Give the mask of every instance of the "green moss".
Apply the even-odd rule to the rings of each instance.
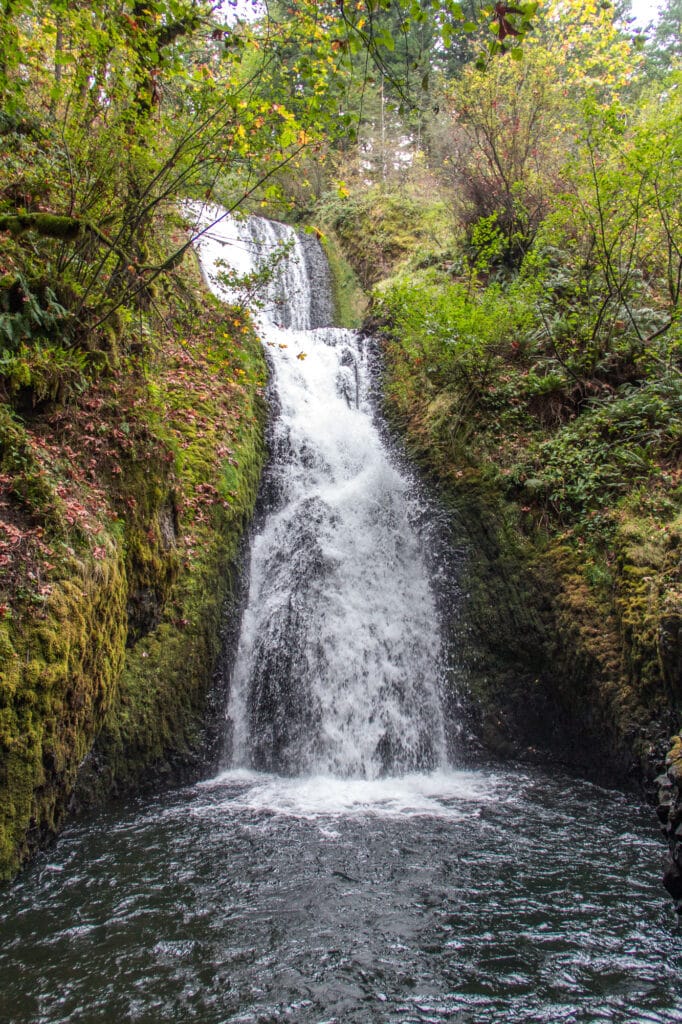
[[[342,244],[344,252],[363,288],[367,289],[396,270],[401,264],[411,260],[418,263],[444,257],[453,241],[454,223],[451,208],[435,194],[425,195],[420,192],[418,185],[411,184],[399,192],[375,187],[342,199],[328,199],[320,210],[322,222],[332,229]]]
[[[682,681],[680,677],[679,626],[682,619],[682,566],[679,555],[682,538],[682,516],[678,516],[664,527],[652,518],[626,518],[620,524],[614,542],[618,568],[614,596],[614,601],[624,642],[625,659],[630,677],[643,689],[652,693],[661,692],[661,683],[674,707],[682,699]]]
[[[37,457],[26,428],[6,406],[0,403],[0,472],[12,478],[12,493],[20,499],[26,511],[39,516],[58,530],[64,515],[64,506],[56,490],[56,481]]]
[[[165,422],[166,441],[176,449],[176,488],[185,496],[185,508],[179,511],[181,533],[191,526],[183,521],[198,516],[201,521],[180,563],[180,538],[165,552],[166,564],[176,566],[172,574],[153,569],[156,557],[149,546],[150,531],[130,538],[141,580],[148,584],[156,580],[161,606],[159,622],[129,647],[116,697],[92,755],[81,773],[77,795],[82,805],[99,801],[103,794],[153,785],[159,777],[178,778],[196,770],[207,722],[207,703],[220,652],[222,625],[236,601],[239,545],[254,506],[264,455],[263,434],[265,407],[258,393],[266,372],[261,346],[251,331],[233,343],[223,331],[223,344],[213,350],[198,381],[171,376],[152,390],[159,407],[177,409],[180,415]],[[228,371],[237,378],[227,417],[220,385]],[[216,451],[229,451],[228,457],[216,460]],[[211,389],[210,373],[215,373],[215,390]]]
[[[13,696],[16,691],[20,677],[20,667],[19,656],[12,642],[10,623],[6,621],[0,621],[0,706],[4,706]]]
[[[448,700],[461,727],[462,714],[485,745],[498,754],[564,764],[606,782],[627,787],[639,777],[651,777],[668,719],[661,687],[645,688],[643,667],[638,676],[628,664],[623,645],[623,631],[616,612],[586,582],[574,549],[560,542],[547,544],[542,550],[519,530],[516,508],[503,500],[492,484],[471,472],[458,477],[447,470],[447,458],[437,471],[454,534],[466,549],[457,572],[458,588],[467,598],[452,601],[448,627],[450,646],[456,653],[454,669],[450,673]]]
[[[0,761],[0,878],[9,877],[37,844],[57,830],[63,819],[79,766],[99,730],[117,684],[124,654],[126,586],[121,551],[111,548],[105,561],[85,564],[83,576],[62,580],[55,588],[39,620],[18,622],[5,627],[5,646],[12,658],[1,678],[3,755]]]
[[[326,228],[322,242],[331,272],[335,315],[335,322],[340,328],[357,329],[361,327],[367,312],[367,299],[362,290],[356,275],[343,253],[338,240],[331,228]]]
[[[33,213],[29,214],[6,215],[0,216],[0,231],[6,231],[17,237],[27,231],[32,231],[45,236],[65,240],[74,240],[81,234],[83,225],[81,221],[75,218],[44,213]]]

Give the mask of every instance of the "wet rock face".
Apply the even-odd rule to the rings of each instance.
[[[127,605],[128,627],[127,647],[131,647],[142,638],[154,630],[160,624],[163,608],[163,603],[156,589],[152,587],[140,587],[131,592]]]
[[[656,779],[657,793],[657,815],[669,847],[669,858],[665,869],[663,881],[664,886],[676,902],[678,913],[682,913],[682,735],[675,735],[665,761],[665,771]]]
[[[310,301],[310,328],[331,326],[334,322],[334,314],[332,297],[333,293],[331,275],[327,259],[319,239],[313,234],[301,232],[299,236],[302,247],[306,273],[309,279],[315,286],[311,288]]]
[[[682,686],[682,615],[672,613],[661,617],[659,628],[658,650],[663,677],[670,691],[678,697]]]
[[[161,545],[164,551],[169,551],[176,545],[178,532],[178,513],[175,501],[175,495],[171,495],[168,501],[158,509],[158,522]]]
[[[339,361],[340,365],[336,380],[337,393],[346,400],[349,408],[359,408],[360,394],[360,387],[357,362],[355,354],[348,347],[341,352]]]
[[[170,586],[177,574],[177,566],[173,557],[177,545],[178,525],[177,510],[174,494],[170,494],[165,502],[158,507],[155,519],[152,519],[146,534],[146,550],[139,554],[134,568],[139,576],[139,586],[134,586],[134,576],[131,576],[131,587],[128,598],[127,608],[128,628],[127,647],[131,648],[141,639],[155,630],[161,621]]]

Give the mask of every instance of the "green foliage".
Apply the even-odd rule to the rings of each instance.
[[[651,370],[651,361],[669,365],[679,357],[679,308],[682,277],[682,227],[676,195],[676,167],[682,143],[679,93],[674,89],[670,95],[643,104],[638,117],[631,119],[622,105],[598,106],[592,98],[585,102],[582,136],[566,168],[567,189],[555,199],[553,211],[541,225],[533,251],[527,255],[522,271],[541,275],[546,283],[547,297],[540,303],[546,340],[556,358],[576,377],[596,375],[612,384],[638,379]]]
[[[499,216],[498,211],[494,211],[488,216],[479,218],[471,227],[469,234],[469,242],[471,250],[471,262],[474,269],[478,271],[487,271],[495,264],[503,259],[506,249],[505,238],[498,224]]]
[[[533,304],[537,294],[537,284],[531,281],[517,281],[509,290],[495,283],[480,292],[463,283],[446,283],[436,274],[426,271],[417,280],[412,273],[391,281],[376,292],[374,308],[379,318],[387,320],[405,353],[426,375],[432,390],[453,385],[470,394],[475,393],[484,401],[487,390],[500,366],[519,351],[519,340],[531,333],[538,321]]]
[[[413,60],[425,42],[418,31],[425,28],[426,44],[440,53],[440,64],[448,64],[442,53],[449,50],[455,42],[461,44],[461,35],[474,32],[481,26],[484,36],[488,40],[487,55],[493,56],[520,49],[525,38],[531,29],[539,5],[535,3],[520,3],[503,18],[492,8],[480,8],[464,1],[438,0],[429,7],[418,0],[371,0],[371,2],[357,4],[351,9],[342,11],[342,21],[347,33],[345,39],[340,39],[339,44],[351,53],[365,51],[373,60],[377,68],[389,78],[392,70]]]
[[[33,403],[37,405],[46,401],[64,403],[73,396],[83,392],[88,387],[91,358],[89,354],[78,349],[65,348],[57,343],[35,342],[29,346],[23,343],[14,354],[6,350],[0,355],[0,373],[10,398],[23,389],[30,391]]]
[[[468,229],[475,264],[477,245],[484,240],[478,237],[486,227],[494,246],[488,262],[517,268],[530,246],[557,187],[558,169],[566,143],[566,101],[561,82],[556,76],[553,55],[537,46],[522,63],[499,62],[484,71],[469,67],[451,88],[452,120],[447,132],[444,159],[448,177],[455,189],[461,217]]]
[[[0,233],[4,242],[0,266],[0,349],[8,393],[14,393],[21,373],[15,357],[20,347],[59,342],[60,348],[99,354],[88,362],[91,377],[121,355],[137,354],[143,332],[153,326],[160,286],[183,299],[177,268],[191,244],[192,223],[178,224],[178,205],[189,197],[203,201],[216,197],[232,210],[249,201],[275,202],[282,195],[276,179],[285,172],[299,173],[303,158],[319,149],[322,134],[349,133],[348,117],[337,110],[342,101],[342,57],[329,46],[336,18],[313,2],[221,25],[211,5],[188,0],[153,0],[112,10],[108,4],[74,5],[14,1],[7,6],[0,36],[0,167]],[[41,389],[58,399],[73,389],[67,378],[63,388],[45,383]],[[75,359],[62,363],[68,379]],[[124,328],[142,319],[143,331]]]
[[[438,452],[441,459],[499,472],[509,495],[519,498],[528,530],[566,527],[595,544],[592,578],[606,581],[609,571],[601,561],[617,526],[619,512],[637,492],[652,515],[666,518],[675,506],[676,467],[680,449],[680,298],[682,241],[675,169],[680,159],[680,97],[673,74],[669,93],[642,94],[637,110],[629,109],[624,96],[614,101],[608,61],[626,60],[621,40],[614,35],[604,52],[603,79],[562,122],[566,149],[554,151],[552,176],[539,174],[530,154],[548,144],[560,113],[567,111],[566,92],[540,81],[547,69],[547,52],[529,50],[524,66],[497,69],[486,82],[477,71],[466,72],[457,87],[463,119],[485,161],[458,165],[465,176],[461,191],[472,201],[458,208],[467,233],[452,232],[453,251],[432,261],[422,259],[417,246],[403,258],[401,273],[375,288],[374,313],[389,331],[387,392],[391,410],[418,441],[413,450]],[[521,213],[535,195],[533,222]],[[512,121],[520,131],[509,139]]]
[[[30,283],[22,273],[6,274],[0,281],[0,354],[5,354],[16,351],[20,344],[28,340],[53,336],[61,330],[67,311],[58,301],[53,289],[41,279]]]
[[[658,8],[658,15],[653,36],[647,48],[647,55],[648,65],[653,75],[657,77],[665,76],[675,66],[679,70],[682,57],[682,3],[678,0],[665,0]]]
[[[417,187],[417,183],[408,181],[400,191],[375,186],[350,196],[330,196],[321,207],[321,214],[324,221],[329,224],[342,244],[363,287],[367,288],[391,272],[410,256],[416,263],[437,254],[442,256],[452,242],[454,227],[451,212],[444,201],[437,196],[433,197]]]
[[[527,41],[522,61],[501,60],[464,67],[461,75],[445,89],[450,116],[439,127],[439,137],[434,150],[443,166],[461,217],[470,234],[492,218],[501,234],[495,257],[496,265],[516,270],[527,254],[542,223],[565,188],[564,168],[582,119],[580,106],[587,92],[597,111],[617,100],[634,80],[643,60],[633,51],[626,27],[611,6],[591,0],[572,0],[570,4],[551,3],[539,20],[537,36]]]
[[[663,466],[682,449],[682,376],[672,376],[635,386],[625,385],[607,396],[590,402],[584,412],[549,439],[533,446],[526,461],[516,467],[510,479],[511,483],[525,484],[534,499],[540,500],[564,522],[584,522],[588,531],[597,513],[614,509],[622,497],[641,485],[652,484],[667,477]],[[595,525],[602,527],[605,523],[599,518]]]

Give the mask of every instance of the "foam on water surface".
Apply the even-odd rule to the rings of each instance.
[[[290,778],[243,769],[230,769],[199,785],[200,790],[209,791],[214,796],[209,808],[214,809],[216,798],[225,809],[264,811],[291,817],[311,819],[369,815],[379,817],[427,816],[451,820],[462,819],[475,815],[480,807],[510,798],[501,776],[492,772],[444,770],[370,779],[357,779],[326,775],[299,776]],[[197,813],[203,813],[200,803]]]

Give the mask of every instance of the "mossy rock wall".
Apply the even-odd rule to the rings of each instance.
[[[548,598],[544,598],[531,575],[517,539],[504,520],[503,511],[475,480],[468,479],[442,488],[442,499],[451,519],[453,536],[457,537],[465,552],[455,584],[462,595],[456,613],[449,621],[450,640],[461,668],[455,683],[460,701],[459,712],[464,714],[470,729],[486,748],[504,756],[515,756],[532,752],[538,744],[538,723],[545,719],[547,708],[547,679],[552,641],[551,619]]]
[[[209,741],[225,692],[223,679],[217,677],[221,661],[225,628],[239,613],[242,538],[254,506],[260,474],[262,449],[258,443],[251,466],[245,468],[243,514],[220,516],[215,532],[205,539],[205,545],[191,572],[183,571],[168,593],[158,625],[127,649],[118,687],[94,747],[80,770],[74,800],[80,808],[98,804],[106,796],[154,788],[162,781],[175,782],[195,777],[216,751],[209,749]]]
[[[244,312],[221,306],[206,296],[199,323],[178,340],[183,324],[158,342],[158,351],[142,372],[125,370],[95,384],[69,410],[58,406],[21,418],[0,403],[0,879],[10,878],[33,851],[57,833],[69,811],[99,803],[106,797],[195,776],[213,755],[214,729],[223,696],[218,677],[227,617],[237,615],[241,546],[255,503],[264,454],[266,366],[260,344]]]
[[[10,638],[6,626],[0,624],[2,703],[0,711],[0,878],[8,876],[46,837],[56,832],[64,818],[80,764],[88,752],[113,700],[124,657],[126,630],[126,579],[121,548],[112,547],[106,558],[95,564],[87,563],[54,590],[39,621]]]
[[[330,234],[330,241],[340,243],[345,257],[363,288],[367,290],[392,272],[409,257],[419,253],[422,248],[444,250],[451,244],[454,229],[453,214],[447,203],[413,188],[395,191],[374,187],[342,199],[328,199],[320,211],[321,222]],[[332,270],[336,279],[336,288],[344,291],[346,272],[345,262],[336,264],[332,256]]]
[[[384,367],[387,414],[410,454],[436,488],[449,515],[452,541],[464,549],[453,584],[451,606],[444,610],[450,637],[451,684],[448,696],[452,732],[458,729],[458,715],[485,748],[499,755],[561,765],[609,785],[626,788],[643,785],[648,791],[663,762],[667,738],[676,727],[679,698],[675,685],[679,637],[672,585],[662,577],[660,565],[671,565],[678,546],[670,533],[654,544],[625,523],[618,537],[618,564],[611,592],[589,586],[579,556],[558,534],[530,535],[522,530],[522,510],[504,496],[498,475],[488,467],[472,466],[456,437],[450,446],[433,444],[430,410],[415,404],[413,417],[392,402],[390,380],[395,344],[386,352]]]

